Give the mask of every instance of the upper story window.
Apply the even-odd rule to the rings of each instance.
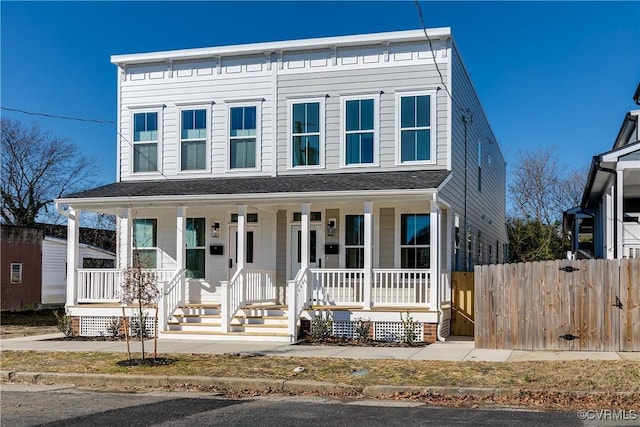
[[[154,172],[158,170],[158,146],[159,142],[158,127],[158,112],[142,112],[133,114],[133,172]]]
[[[321,166],[321,154],[323,142],[323,131],[324,103],[318,100],[313,102],[304,101],[296,102],[290,102],[291,162],[292,167],[313,166]]]
[[[399,153],[399,159],[400,163],[411,162],[429,162],[433,160],[432,145],[432,141],[436,141],[432,136],[432,125],[435,120],[433,108],[433,99],[436,97],[430,93],[422,93],[412,94],[399,94],[397,98],[398,111]]]
[[[369,165],[377,163],[377,130],[378,128],[377,117],[379,95],[374,96],[352,96],[343,98],[343,135],[344,165]]]
[[[229,137],[230,169],[256,168],[257,143],[258,134],[257,136],[258,108],[255,106],[235,106],[229,108],[230,128]]]
[[[207,109],[189,109],[181,111],[181,171],[196,170],[202,170],[206,169],[207,159]]]

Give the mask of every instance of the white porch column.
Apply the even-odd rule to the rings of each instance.
[[[79,254],[79,233],[80,211],[73,208],[69,207],[67,215],[67,283],[66,307],[74,306],[77,298],[78,281],[77,280],[77,273]]]
[[[187,208],[183,206],[178,206],[176,214],[176,255],[176,265],[177,269],[182,269],[186,268],[186,238],[185,234],[186,228],[186,214]],[[185,289],[184,285],[185,281],[182,281],[182,286],[180,286],[180,300],[185,303]]]
[[[600,245],[603,249],[602,257],[608,259],[614,259],[615,241],[614,234],[614,211],[613,190],[611,187],[606,193],[604,202],[605,206],[601,211],[601,215],[596,216],[598,229],[597,238],[595,231],[593,236],[594,242],[594,252],[596,256],[601,252],[596,245]]]
[[[241,270],[244,268],[246,256],[245,252],[246,234],[246,215],[247,205],[238,205],[238,222],[237,231],[238,235],[237,242],[237,248],[236,271]]]
[[[623,191],[623,170],[619,169],[618,168],[616,176],[616,184],[615,201],[616,205],[615,214],[614,230],[615,234],[615,247],[614,258],[618,259],[623,257],[623,240],[624,218]]]
[[[122,208],[119,217],[118,228],[119,232],[118,235],[119,239],[117,251],[118,251],[118,268],[122,270],[126,269],[129,264],[129,258],[131,251],[131,229],[132,225],[130,220],[131,216],[131,209]]]
[[[300,244],[301,248],[301,269],[305,270],[309,268],[310,250],[310,240],[309,236],[310,232],[310,203],[302,203],[301,206],[301,240]]]
[[[440,247],[441,219],[440,208],[439,208],[436,195],[434,195],[431,205],[430,212],[430,269],[429,292],[429,305],[432,310],[436,310],[438,307],[438,289],[440,282]]]
[[[364,289],[363,301],[364,309],[371,310],[372,302],[372,272],[373,264],[372,260],[373,250],[373,202],[364,202],[364,257],[363,261],[364,273],[363,277],[364,285]]]

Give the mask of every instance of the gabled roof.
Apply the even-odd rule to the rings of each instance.
[[[593,157],[586,185],[584,192],[581,206],[585,209],[590,208],[592,203],[597,203],[615,171],[613,169],[618,161],[632,153],[640,151],[640,141],[636,141]]]
[[[188,179],[166,179],[150,181],[137,181],[119,182],[64,196],[57,203],[70,204],[81,199],[120,199],[133,198],[141,200],[165,199],[169,197],[187,201],[207,199],[216,200],[239,198],[249,200],[272,195],[293,197],[302,195],[307,196],[320,195],[329,196],[342,193],[351,194],[356,192],[381,191],[395,192],[405,190],[436,190],[451,173],[446,170],[435,170],[403,171],[356,173],[345,173],[251,177]]]

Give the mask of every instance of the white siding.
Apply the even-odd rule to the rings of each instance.
[[[499,261],[503,258],[502,244],[507,242],[505,221],[506,187],[506,164],[502,156],[500,148],[455,45],[452,48],[452,84],[450,89],[453,97],[452,108],[451,162],[452,176],[441,193],[444,199],[452,205],[453,213],[459,215],[461,228],[460,245],[463,256],[462,267],[466,265],[464,260],[465,250],[464,226],[465,222],[465,148],[463,114],[459,109],[466,108],[470,109],[473,115],[473,122],[467,126],[467,169],[466,202],[467,221],[470,226],[472,239],[472,252],[474,264],[489,262],[489,245],[492,246],[493,261],[496,262],[496,242],[500,242]],[[478,192],[478,141],[481,145],[482,165],[482,190]],[[477,231],[481,230],[483,259],[477,260]]]

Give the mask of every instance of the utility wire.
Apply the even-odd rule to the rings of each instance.
[[[45,113],[33,112],[24,110],[5,107],[0,106],[0,109],[8,111],[16,112],[29,115],[42,116],[42,117],[55,118],[75,121],[86,122],[90,122],[104,124],[115,124],[115,121],[104,120],[90,119],[74,117],[65,116],[49,114]]]
[[[419,4],[418,0],[414,0],[414,2],[423,31],[433,55],[434,61],[435,66],[440,78],[441,84],[443,85],[446,92],[448,96],[455,105],[458,110],[463,113],[463,117],[467,118],[468,120],[472,121],[473,114],[470,108],[460,106],[453,97],[445,81],[437,61],[435,57],[435,52],[433,48],[433,44],[430,36],[429,36],[423,16],[420,4]]]

